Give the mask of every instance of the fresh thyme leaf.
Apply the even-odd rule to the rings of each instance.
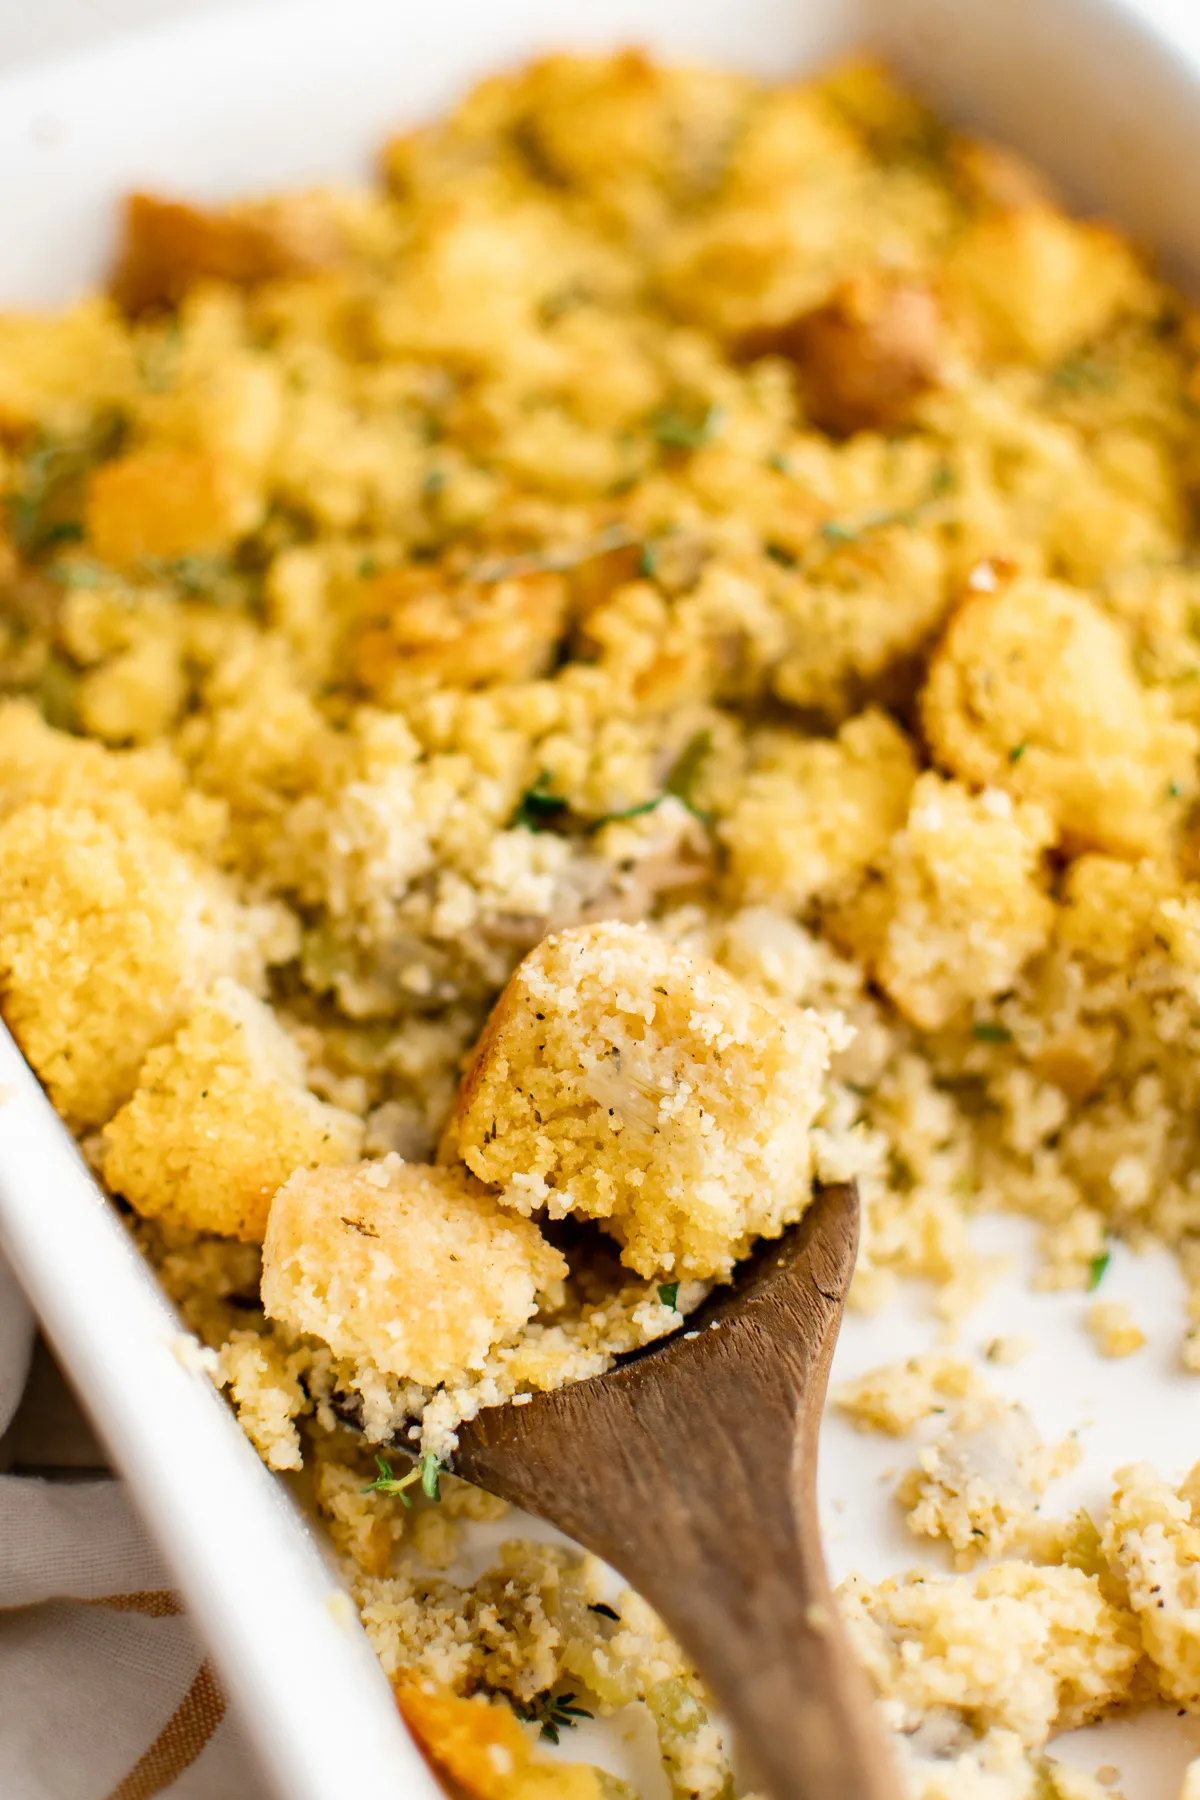
[[[611,823],[626,821],[649,813],[655,810],[662,804],[665,794],[661,794],[652,798],[627,808],[603,815],[589,822],[588,831],[594,832]]]
[[[1108,1269],[1112,1255],[1111,1249],[1106,1248],[1103,1252],[1090,1260],[1087,1284],[1087,1292],[1093,1292],[1099,1287]]]
[[[375,1481],[363,1487],[362,1493],[378,1492],[400,1499],[406,1508],[410,1508],[412,1503],[406,1490],[417,1482],[422,1479],[422,1465],[415,1466],[407,1475],[397,1478],[385,1458],[376,1452],[375,1459],[379,1474]]]
[[[660,1301],[663,1305],[675,1310],[678,1296],[679,1282],[660,1285],[657,1290]]]
[[[589,1610],[615,1622],[620,1622],[620,1614],[612,1607],[605,1602],[589,1603]]]
[[[55,651],[51,651],[42,668],[38,684],[38,699],[45,721],[57,730],[74,732],[79,729],[79,671]]]
[[[24,559],[35,559],[57,545],[79,541],[85,534],[80,518],[83,479],[90,470],[118,449],[124,429],[122,418],[113,413],[97,420],[84,437],[66,441],[38,436],[20,461],[15,490],[4,498],[13,544]]]
[[[646,578],[652,580],[656,578],[659,572],[659,560],[660,554],[658,545],[655,540],[651,539],[646,541],[642,548],[639,569],[640,574]]]
[[[781,566],[790,568],[796,565],[797,559],[795,555],[784,547],[774,543],[767,543],[766,548],[766,553],[769,558]]]
[[[707,729],[702,729],[691,738],[667,774],[664,784],[664,791],[682,801],[702,822],[711,823],[708,815],[701,813],[693,804],[691,791],[712,748],[712,733]]]
[[[664,448],[690,451],[700,448],[716,436],[724,422],[724,412],[720,407],[710,404],[700,418],[691,417],[676,407],[664,407],[652,416],[649,426],[653,435]]]
[[[569,570],[614,550],[630,547],[638,540],[624,525],[615,524],[606,528],[584,543],[481,560],[469,566],[465,571],[466,579],[485,585],[528,574]]]
[[[697,733],[687,744],[666,775],[662,793],[630,807],[603,815],[589,822],[587,830],[594,833],[610,823],[625,821],[654,811],[668,797],[676,798],[704,825],[711,826],[712,816],[695,806],[690,796],[690,791],[711,748],[711,733],[706,729]]]
[[[436,497],[444,490],[447,480],[447,473],[444,469],[435,467],[428,471],[423,481],[423,491],[426,497]]]
[[[1084,353],[1077,352],[1066,357],[1051,370],[1049,380],[1051,386],[1066,393],[1084,395],[1110,392],[1116,384],[1116,373],[1111,367]]]
[[[569,801],[551,792],[548,785],[551,778],[544,770],[529,789],[523,794],[509,823],[509,829],[523,827],[534,832],[548,830],[561,821],[569,809]]]
[[[1010,764],[1014,765],[1018,763],[1026,753],[1028,747],[1027,743],[1022,742],[1009,749],[1008,754],[1008,760]]]
[[[79,558],[49,564],[46,572],[51,579],[66,588],[92,588],[104,585],[113,580],[113,572],[107,565],[90,558]]]
[[[1182,797],[1183,789],[1181,785],[1178,781],[1173,780],[1167,783],[1166,792],[1166,796],[1170,799],[1178,799]]]
[[[440,1500],[440,1485],[439,1481],[442,1465],[434,1452],[425,1452],[422,1457],[419,1466],[422,1491],[428,1499],[436,1502]]]
[[[997,1022],[989,1021],[979,1021],[973,1025],[972,1034],[976,1041],[988,1043],[1011,1043],[1014,1035],[1009,1028]]]
[[[226,587],[233,572],[228,557],[192,553],[169,558],[144,558],[141,567],[150,578],[168,581],[178,586],[186,598],[201,599],[217,604],[223,604],[229,596]]]
[[[573,1727],[580,1718],[592,1719],[594,1715],[588,1710],[576,1705],[574,1692],[555,1696],[548,1690],[543,1690],[527,1703],[506,1692],[505,1696],[517,1717],[526,1723],[540,1725],[540,1737],[554,1744],[559,1743],[559,1730]]]
[[[934,504],[954,490],[956,479],[953,469],[947,463],[940,463],[932,475],[929,488],[924,499],[912,507],[870,512],[848,521],[828,520],[820,527],[820,535],[828,542],[835,544],[857,542],[870,533],[893,525],[916,526]]]

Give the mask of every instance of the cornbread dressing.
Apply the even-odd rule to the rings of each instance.
[[[544,1752],[588,1713],[648,1716],[674,1800],[748,1800],[702,1685],[646,1606],[587,1555],[516,1539],[479,1574],[461,1557],[463,1528],[504,1508],[442,1473],[457,1425],[483,1407],[589,1375],[675,1328],[750,1247],[800,1217],[816,1180],[858,1180],[865,1224],[852,1304],[882,1309],[899,1279],[924,1278],[952,1331],[992,1279],[967,1225],[997,1207],[1038,1221],[1044,1288],[1098,1286],[1113,1238],[1173,1247],[1191,1286],[1180,1362],[1200,1373],[1200,587],[1193,526],[1200,471],[1200,323],[1118,232],[1068,215],[1016,157],[950,131],[869,62],[783,87],[626,54],[550,58],[482,83],[446,117],[386,145],[379,183],[209,209],[144,193],[129,201],[112,287],[57,315],[0,318],[0,1006],[28,1058],[189,1324],[212,1351],[246,1432],[322,1518],[404,1716],[438,1770],[474,1800],[629,1800],[628,1783]],[[838,1400],[863,1427],[920,1439],[896,1495],[936,1568],[843,1588],[840,1598],[916,1800],[1092,1800],[1103,1790],[1046,1755],[1054,1734],[1146,1703],[1200,1713],[1200,1465],[1176,1487],[1142,1464],[1118,1470],[1108,1519],[1043,1515],[1042,1496],[1074,1458],[947,1351],[868,1374]],[[1138,1349],[1137,1322],[1101,1296],[1087,1325],[1106,1356]],[[382,1451],[397,1435],[419,1455],[420,1485]]]

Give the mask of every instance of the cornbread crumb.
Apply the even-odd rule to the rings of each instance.
[[[1134,1321],[1129,1304],[1119,1301],[1099,1301],[1089,1307],[1085,1315],[1085,1324],[1102,1356],[1115,1359],[1127,1357],[1146,1345],[1146,1336]]]
[[[787,1016],[755,999],[726,973],[662,942],[644,929],[609,923],[550,936],[523,961],[497,1004],[462,1085],[442,1155],[459,1155],[477,1177],[500,1188],[503,1204],[528,1214],[544,1206],[553,1218],[575,1213],[600,1219],[622,1241],[622,1258],[644,1276],[665,1272],[703,1278],[726,1275],[756,1236],[775,1236],[804,1210],[811,1192],[809,1128],[821,1102],[821,1079],[829,1054],[828,1032],[816,1017]]]
[[[954,1554],[956,1568],[971,1568],[980,1556],[994,1556],[1028,1542],[1034,1533],[1039,1502],[1051,1480],[1069,1471],[1080,1460],[1080,1448],[1073,1438],[1048,1447],[1041,1440],[1027,1411],[984,1392],[958,1404],[937,1439],[919,1453],[917,1467],[909,1471],[897,1486],[897,1499],[906,1512],[908,1528],[917,1535],[946,1541]]]
[[[988,1392],[986,1384],[963,1359],[944,1353],[926,1353],[901,1362],[878,1366],[857,1379],[840,1385],[830,1394],[833,1403],[850,1417],[860,1430],[875,1430],[897,1437],[909,1434],[920,1421],[946,1410],[945,1402],[981,1397]]]
[[[297,1172],[273,1197],[263,1252],[262,1294],[267,1316],[328,1343],[335,1355],[429,1385],[463,1380],[471,1369],[480,1370],[491,1347],[516,1333],[537,1310],[539,1298],[566,1275],[565,1259],[542,1238],[535,1225],[498,1206],[492,1196],[461,1171],[409,1165],[393,1154],[381,1162]]]

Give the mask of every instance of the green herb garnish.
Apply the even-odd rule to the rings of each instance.
[[[582,544],[552,548],[481,560],[469,566],[464,572],[467,579],[486,585],[523,575],[545,572],[562,572],[615,550],[630,547],[638,540],[624,525],[615,524],[597,533],[595,537]]]
[[[551,792],[549,787],[550,775],[544,770],[522,796],[510,822],[509,829],[523,827],[532,831],[546,831],[561,821],[569,809],[569,801]]]
[[[912,527],[920,523],[930,507],[955,489],[956,481],[953,469],[947,464],[941,462],[933,473],[928,491],[924,499],[912,507],[870,512],[850,521],[828,520],[820,527],[820,534],[827,542],[835,544],[859,542],[866,535],[893,525]]]
[[[1090,1260],[1088,1266],[1089,1270],[1086,1291],[1091,1292],[1095,1291],[1103,1280],[1111,1261],[1112,1255],[1111,1249],[1106,1248],[1103,1252]]]
[[[540,1736],[553,1744],[558,1744],[560,1729],[573,1728],[581,1718],[590,1720],[594,1716],[590,1711],[574,1704],[575,1694],[568,1693],[555,1697],[547,1689],[526,1703],[511,1695],[507,1696],[514,1712],[522,1721],[540,1726]]]
[[[1070,394],[1097,394],[1110,392],[1116,384],[1116,373],[1111,367],[1084,353],[1075,353],[1065,358],[1051,370],[1049,377],[1050,386]]]
[[[114,580],[114,573],[107,565],[90,558],[79,558],[49,564],[46,571],[50,578],[65,588],[91,588],[103,586]]]
[[[677,1298],[680,1283],[676,1282],[660,1285],[657,1290],[660,1301],[663,1305],[672,1309],[676,1309]]]
[[[1027,743],[1023,742],[1010,748],[1008,752],[1008,760],[1011,765],[1015,765],[1023,758],[1027,751],[1028,747]]]
[[[697,733],[684,748],[666,776],[662,793],[630,807],[603,815],[588,824],[588,832],[594,832],[611,823],[624,821],[652,812],[668,797],[677,798],[705,827],[711,827],[712,819],[710,814],[696,806],[691,797],[691,789],[712,746],[711,732],[706,729]]]
[[[978,1021],[973,1025],[972,1034],[976,1041],[990,1043],[1012,1043],[1013,1035],[1010,1029],[1000,1023],[992,1021]]]
[[[85,439],[62,443],[39,435],[21,461],[16,490],[6,496],[5,501],[12,541],[22,557],[31,560],[60,545],[82,540],[85,531],[79,517],[83,480],[89,470],[117,450],[124,428],[119,416],[111,415],[97,422]]]
[[[651,433],[664,448],[690,451],[700,448],[716,436],[724,421],[724,409],[710,404],[700,418],[690,417],[675,407],[663,408],[653,415],[650,422]]]
[[[615,1622],[620,1622],[620,1614],[611,1606],[605,1602],[589,1603],[589,1610]]]
[[[707,815],[698,812],[691,799],[691,790],[712,748],[712,734],[707,728],[695,733],[684,748],[668,773],[664,784],[665,792],[678,798],[703,820],[709,822]]]
[[[141,567],[150,578],[171,582],[180,588],[185,597],[220,603],[227,597],[222,591],[233,573],[229,559],[225,556],[197,554],[193,553],[170,558],[144,558]]]
[[[434,1453],[427,1451],[404,1477],[396,1477],[383,1454],[376,1453],[375,1460],[379,1473],[375,1481],[363,1487],[362,1493],[379,1492],[399,1499],[406,1508],[411,1507],[411,1500],[407,1490],[418,1482],[427,1498],[434,1501],[440,1500],[439,1478],[442,1466]]]

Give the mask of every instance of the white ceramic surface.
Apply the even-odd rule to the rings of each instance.
[[[668,55],[714,58],[780,76],[867,39],[877,43],[945,109],[1031,153],[1081,198],[1126,223],[1184,273],[1200,279],[1200,8],[1188,0],[696,0],[269,0],[242,0],[96,42],[97,11],[85,0],[54,0],[53,18],[91,42],[53,59],[56,26],[8,31],[0,4],[0,65],[8,43],[39,51],[41,60],[0,70],[0,304],[56,303],[103,269],[118,194],[136,184],[210,197],[361,172],[389,128],[437,110],[474,77],[551,44],[643,42]],[[353,1791],[423,1800],[432,1790],[393,1718],[386,1690],[357,1630],[336,1622],[329,1580],[287,1506],[205,1381],[178,1361],[175,1323],[3,1035],[0,1042],[0,1237],[168,1555],[282,1794],[290,1800],[336,1800]],[[1102,1506],[1111,1469],[1143,1455],[1176,1475],[1200,1454],[1200,1384],[1176,1372],[1182,1285],[1168,1257],[1115,1254],[1105,1292],[1130,1301],[1151,1343],[1125,1364],[1101,1364],[1081,1329],[1082,1298],[1031,1294],[1025,1276],[1030,1234],[1016,1221],[984,1221],[980,1239],[1010,1252],[1017,1265],[965,1329],[964,1343],[978,1349],[999,1332],[1025,1332],[1039,1347],[1019,1368],[989,1371],[999,1386],[1028,1405],[1046,1434],[1080,1428],[1086,1459],[1047,1504]],[[906,1446],[862,1437],[832,1418],[823,1435],[822,1508],[833,1572],[903,1568],[921,1556],[891,1510],[886,1472],[909,1459]],[[1078,1734],[1055,1749],[1083,1766],[1117,1765],[1127,1800],[1170,1800],[1188,1754],[1200,1754],[1200,1721],[1160,1716]],[[938,1341],[917,1293],[879,1320],[847,1322],[834,1378]],[[645,1749],[614,1730],[585,1726],[569,1747],[628,1773],[645,1769]],[[188,6],[194,0],[121,0],[116,18]],[[169,1442],[156,1422],[166,1415],[178,1422]]]

